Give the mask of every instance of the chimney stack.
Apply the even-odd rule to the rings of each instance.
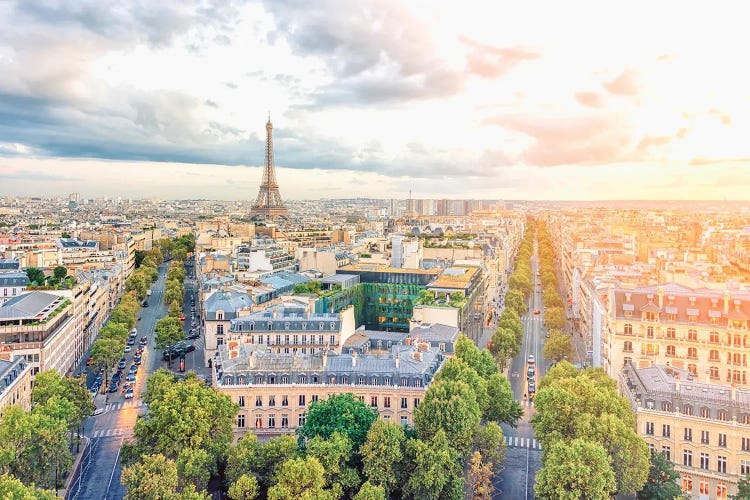
[[[328,354],[327,350],[325,350],[323,351],[322,364],[323,368],[325,368],[327,367],[328,359]]]
[[[400,359],[398,351],[395,355],[395,366],[397,370],[400,368]]]
[[[355,367],[356,367],[357,363],[357,352],[358,351],[354,350],[352,352],[352,366]]]

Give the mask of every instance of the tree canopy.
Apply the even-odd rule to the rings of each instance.
[[[303,437],[310,438],[320,436],[326,439],[330,438],[333,433],[337,431],[347,435],[356,450],[364,443],[370,427],[377,418],[377,413],[373,409],[368,407],[351,393],[332,395],[326,399],[310,403],[305,424],[298,431]]]

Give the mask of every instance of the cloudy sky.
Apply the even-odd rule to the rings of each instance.
[[[260,181],[266,118],[270,111],[274,127],[276,165],[283,198],[360,197],[426,197],[541,199],[749,199],[750,188],[750,72],[746,67],[750,39],[743,2],[647,2],[363,1],[272,0],[255,2],[224,0],[181,1],[23,0],[0,2],[0,195],[63,195],[76,191],[85,196],[254,199]]]

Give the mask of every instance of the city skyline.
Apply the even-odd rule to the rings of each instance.
[[[454,6],[449,2],[320,4],[315,8],[293,2],[225,2],[201,5],[165,4],[157,8],[132,4],[114,10],[95,2],[40,4],[10,2],[0,6],[0,110],[0,194],[14,196],[58,195],[80,192],[86,197],[253,200],[262,178],[265,117],[270,110],[275,129],[277,175],[285,200],[351,197],[422,198],[545,200],[669,199],[743,200],[750,182],[749,151],[742,133],[750,116],[748,77],[734,67],[748,41],[735,2],[707,11],[696,7],[673,4],[634,3],[615,8],[584,2],[576,6],[548,5],[543,13],[524,5],[478,2]]]

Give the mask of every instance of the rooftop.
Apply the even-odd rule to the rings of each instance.
[[[437,275],[440,270],[434,269],[421,269],[399,268],[391,267],[386,265],[365,263],[354,263],[340,268],[337,270],[337,274],[344,274],[347,272],[368,272],[387,273],[410,274]]]
[[[464,289],[468,287],[472,280],[479,270],[477,267],[448,267],[429,285],[432,288],[443,288]]]
[[[24,286],[28,285],[30,281],[26,273],[22,272],[7,272],[5,273],[0,273],[0,287],[19,286]]]
[[[12,298],[0,306],[0,321],[5,320],[26,320],[30,319],[41,320],[66,299],[57,295],[39,291],[35,291]]]

